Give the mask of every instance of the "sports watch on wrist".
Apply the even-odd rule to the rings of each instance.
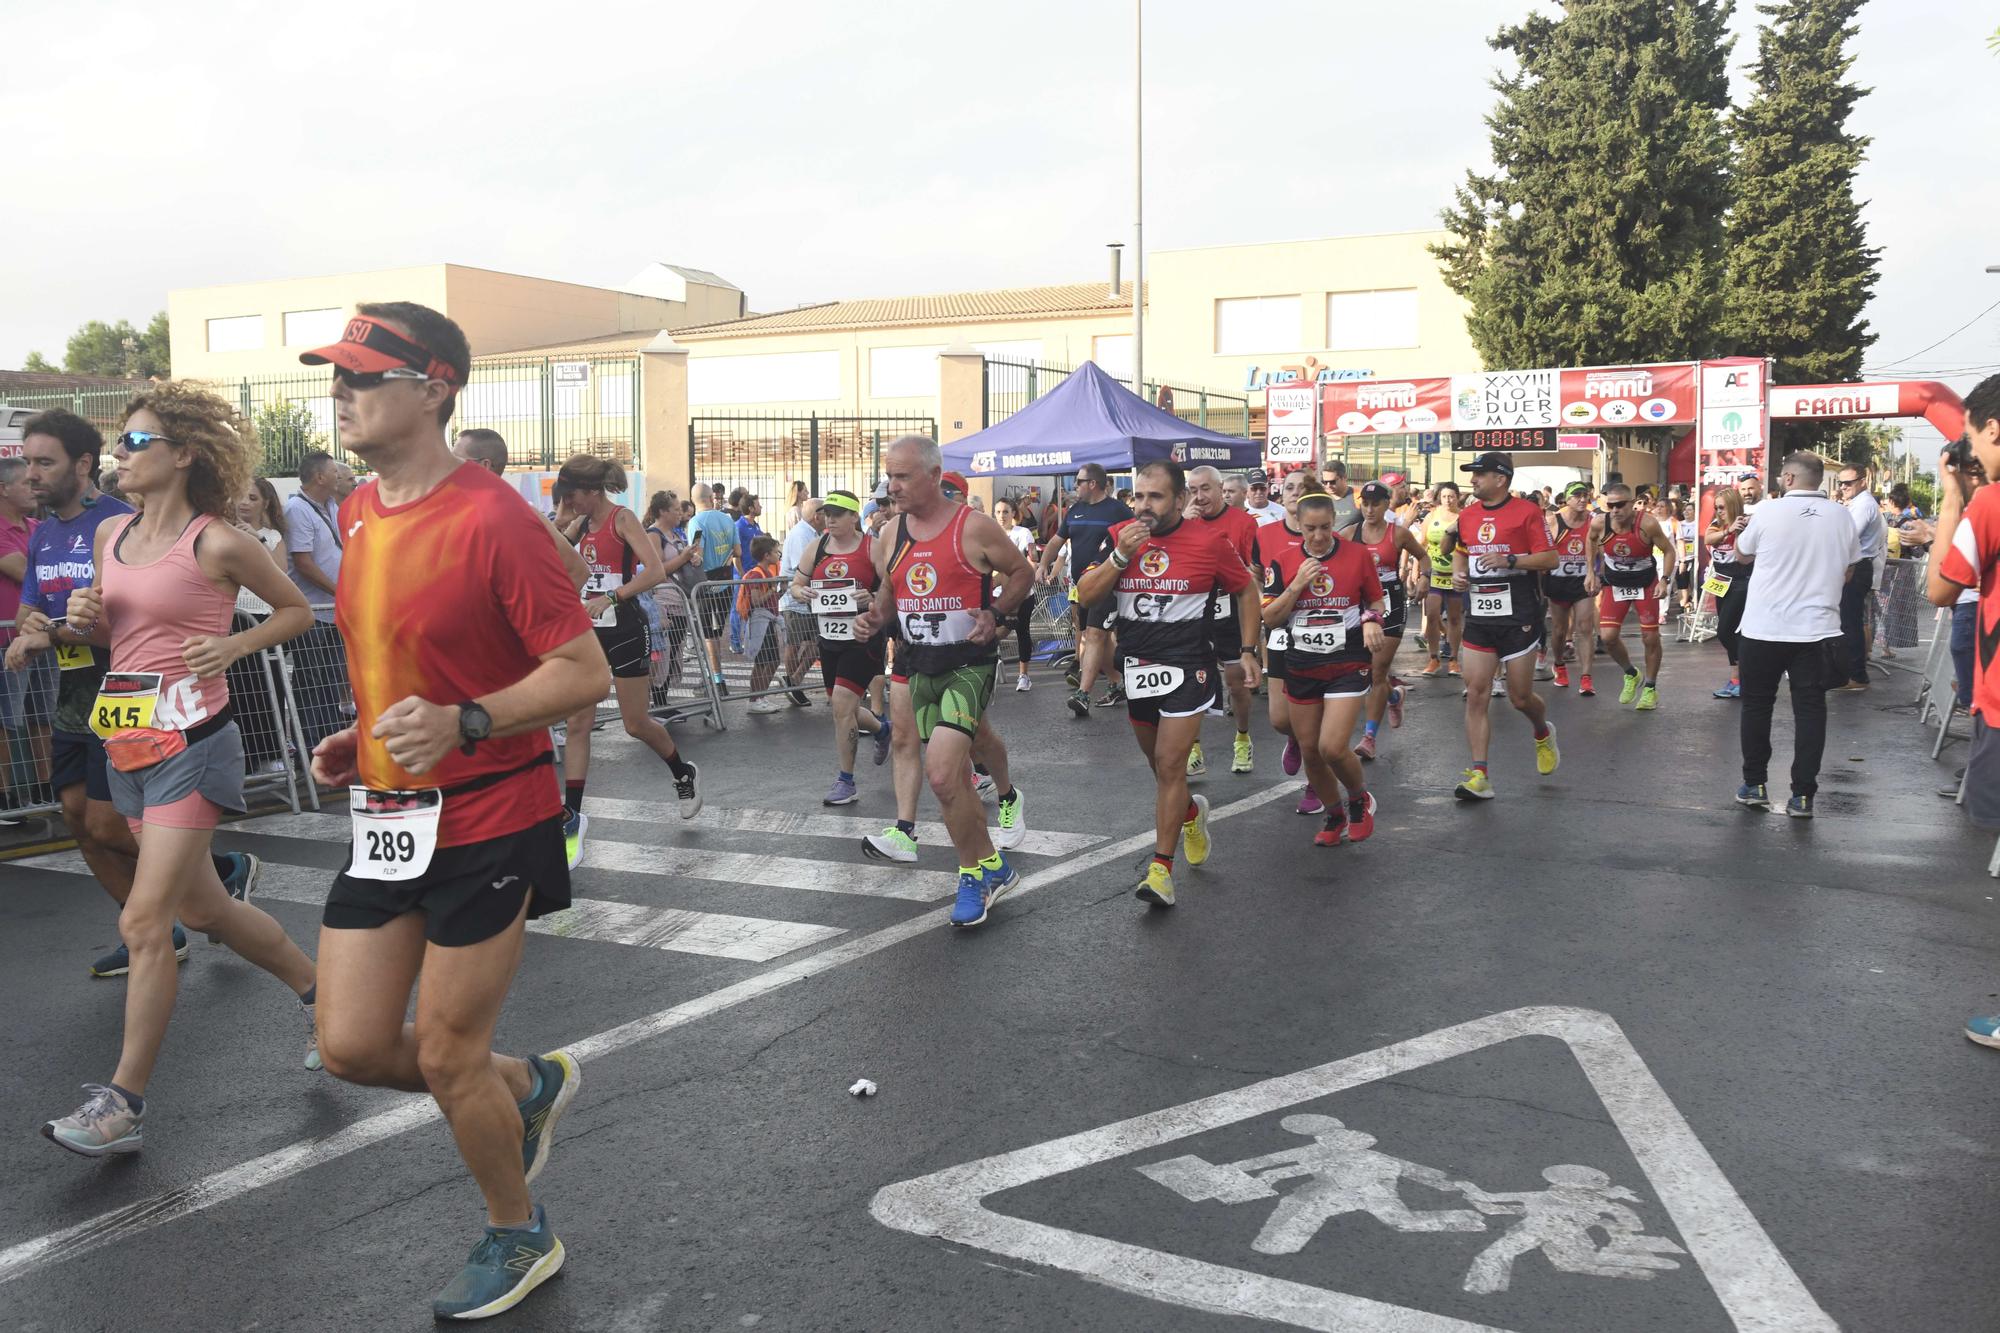
[[[459,731],[462,742],[460,749],[465,755],[472,755],[477,744],[488,739],[491,733],[492,723],[489,712],[470,700],[457,705],[460,712]]]

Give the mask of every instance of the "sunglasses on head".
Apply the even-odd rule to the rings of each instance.
[[[143,452],[156,443],[179,443],[161,433],[145,431],[127,431],[118,435],[116,445],[129,455]]]
[[[336,365],[333,369],[334,379],[358,391],[366,391],[378,388],[386,379],[424,381],[432,377],[415,368],[397,367],[377,372],[358,372]]]

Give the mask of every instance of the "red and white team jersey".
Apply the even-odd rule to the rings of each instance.
[[[587,565],[589,573],[581,594],[585,602],[600,596],[608,596],[632,577],[636,567],[636,555],[615,528],[623,507],[613,505],[600,526],[591,527],[577,542],[577,550]],[[635,601],[613,603],[597,616],[594,623],[598,628],[608,628],[622,624],[636,625],[642,616]]]
[[[1620,532],[1612,530],[1608,522],[1601,548],[1604,582],[1614,587],[1627,588],[1648,588],[1656,582],[1658,573],[1652,544],[1643,531],[1642,522],[1636,522],[1631,530]]]
[[[2000,725],[2000,486],[1988,485],[1977,491],[1965,508],[1939,571],[1951,582],[1980,591],[1975,620],[1975,663],[1972,711],[1982,717],[1988,726]]]
[[[997,641],[979,645],[968,640],[976,625],[976,612],[989,606],[988,578],[968,565],[963,554],[963,529],[971,510],[955,505],[951,519],[936,536],[920,541],[909,536],[907,515],[900,518],[896,550],[889,577],[901,642],[896,655],[900,673],[934,675],[997,658]]]
[[[1560,556],[1560,563],[1550,573],[1552,577],[1567,580],[1582,580],[1589,575],[1588,546],[1590,522],[1588,518],[1579,526],[1568,527],[1559,513],[1555,519],[1558,531],[1551,541],[1553,546]]]
[[[1398,539],[1399,528],[1391,513],[1385,516],[1385,530],[1381,539],[1371,542],[1363,541],[1359,535],[1361,528],[1357,527],[1353,541],[1368,551],[1373,559],[1378,579],[1385,591],[1401,592],[1401,579],[1399,567],[1401,555]]]
[[[831,537],[822,537],[815,549],[815,556],[807,575],[809,590],[806,601],[807,609],[814,614],[819,637],[833,643],[852,642],[855,638],[854,617],[859,610],[856,590],[874,590],[880,583],[873,564],[871,539],[862,534],[854,551],[836,554],[829,551]]]
[[[1373,557],[1362,543],[1335,537],[1330,551],[1317,558],[1322,568],[1299,595],[1287,622],[1286,677],[1329,679],[1371,659],[1361,633],[1361,613],[1386,597]],[[1309,555],[1303,544],[1280,549],[1271,562],[1280,592],[1294,581]]]
[[[1470,619],[1523,624],[1541,620],[1539,581],[1533,572],[1506,569],[1506,556],[1526,556],[1550,549],[1551,543],[1542,511],[1534,502],[1512,495],[1497,506],[1475,501],[1458,515],[1459,544],[1467,553],[1470,584],[1467,615]]]
[[[1121,654],[1151,662],[1181,665],[1213,663],[1215,651],[1210,623],[1217,594],[1238,594],[1250,587],[1251,573],[1223,533],[1210,524],[1182,519],[1166,532],[1149,536],[1132,555],[1130,565],[1120,572],[1116,585],[1118,646]],[[1108,535],[1114,546],[1129,522],[1113,524]]]

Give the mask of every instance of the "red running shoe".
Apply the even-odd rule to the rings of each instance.
[[[1374,830],[1376,803],[1372,793],[1362,799],[1350,800],[1347,804],[1347,838],[1351,843],[1366,840]]]
[[[1387,700],[1388,719],[1392,729],[1402,727],[1405,714],[1405,684],[1403,680],[1392,676],[1392,687]]]
[[[1553,675],[1553,683],[1558,688],[1567,688],[1570,683],[1568,670],[1566,666],[1559,665],[1554,668]]]
[[[1372,761],[1376,759],[1376,740],[1374,736],[1364,734],[1362,740],[1355,746],[1354,753],[1363,760]]]
[[[1592,678],[1589,674],[1585,674],[1580,677],[1578,684],[1578,694],[1582,697],[1592,697],[1595,693]]]
[[[1338,847],[1342,840],[1342,833],[1346,826],[1346,819],[1338,813],[1331,813],[1326,816],[1323,828],[1315,833],[1313,840],[1315,846],[1330,847]]]

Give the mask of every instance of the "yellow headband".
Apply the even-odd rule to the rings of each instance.
[[[858,501],[845,495],[835,494],[830,494],[821,498],[822,506],[840,509],[859,514],[862,509]]]

